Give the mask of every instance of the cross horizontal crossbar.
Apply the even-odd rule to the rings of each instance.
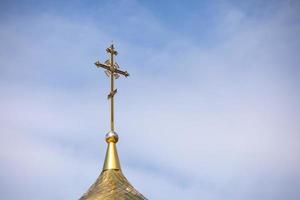
[[[111,66],[109,66],[105,64],[101,63],[98,61],[94,63],[97,67],[97,68],[101,67],[114,73],[117,73],[125,76],[126,77],[130,76],[128,75],[130,74],[126,71],[124,71],[114,68],[112,70]]]

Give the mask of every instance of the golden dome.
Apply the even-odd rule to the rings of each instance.
[[[89,189],[79,200],[146,200],[146,198],[135,189],[128,181],[123,174],[121,170],[120,164],[116,147],[116,143],[118,142],[118,136],[114,130],[114,97],[117,92],[117,89],[114,89],[114,79],[118,78],[120,74],[126,77],[130,74],[126,71],[118,70],[119,66],[115,63],[113,58],[117,53],[114,48],[113,44],[106,50],[110,54],[110,58],[109,62],[101,63],[98,61],[94,64],[98,67],[104,68],[107,72],[108,71],[107,75],[110,76],[111,90],[107,98],[110,100],[110,119],[111,129],[106,135],[106,142],[108,143],[105,160],[102,172],[96,181]]]
[[[146,200],[146,198],[135,189],[128,181],[123,174],[121,170],[115,170],[112,169],[103,171],[102,172],[96,181],[90,188],[80,199],[81,200]]]
[[[118,156],[115,140],[111,140],[107,139],[108,144],[105,161],[104,163],[103,170],[100,175],[96,181],[89,189],[79,200],[146,200],[146,198],[135,189],[128,181],[122,173]],[[115,135],[111,137],[116,137]]]

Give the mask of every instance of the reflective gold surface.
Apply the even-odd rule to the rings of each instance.
[[[79,200],[146,200],[146,198],[135,189],[128,181],[123,174],[121,170],[113,170],[111,169],[109,170],[102,171],[102,172],[96,181],[90,188]]]

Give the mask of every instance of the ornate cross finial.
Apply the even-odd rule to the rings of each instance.
[[[118,79],[120,75],[122,75],[126,77],[130,75],[127,71],[123,71],[119,69],[119,65],[115,62],[114,63],[114,58],[118,53],[114,48],[114,44],[111,44],[111,46],[105,50],[110,54],[110,59],[105,61],[104,63],[100,63],[99,61],[95,62],[95,65],[99,68],[104,68],[105,70],[106,75],[110,77],[110,93],[108,94],[108,98],[110,101],[110,126],[111,130],[110,131],[106,136],[106,141],[109,142],[116,142],[118,141],[118,137],[116,133],[114,131],[114,96],[117,92],[117,89],[114,89],[114,79]]]

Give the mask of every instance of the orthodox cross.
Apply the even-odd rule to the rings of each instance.
[[[107,53],[110,54],[110,59],[105,61],[104,63],[100,63],[99,61],[95,62],[95,64],[97,67],[98,68],[104,68],[107,76],[110,77],[110,93],[108,94],[108,98],[110,101],[110,118],[111,132],[115,133],[114,132],[114,96],[117,92],[117,89],[114,89],[114,79],[120,78],[118,77],[121,75],[122,75],[126,77],[130,75],[129,74],[127,71],[123,71],[119,69],[119,65],[115,62],[114,61],[114,56],[115,56],[119,53],[114,49],[114,45],[112,43],[110,47],[106,49]]]

